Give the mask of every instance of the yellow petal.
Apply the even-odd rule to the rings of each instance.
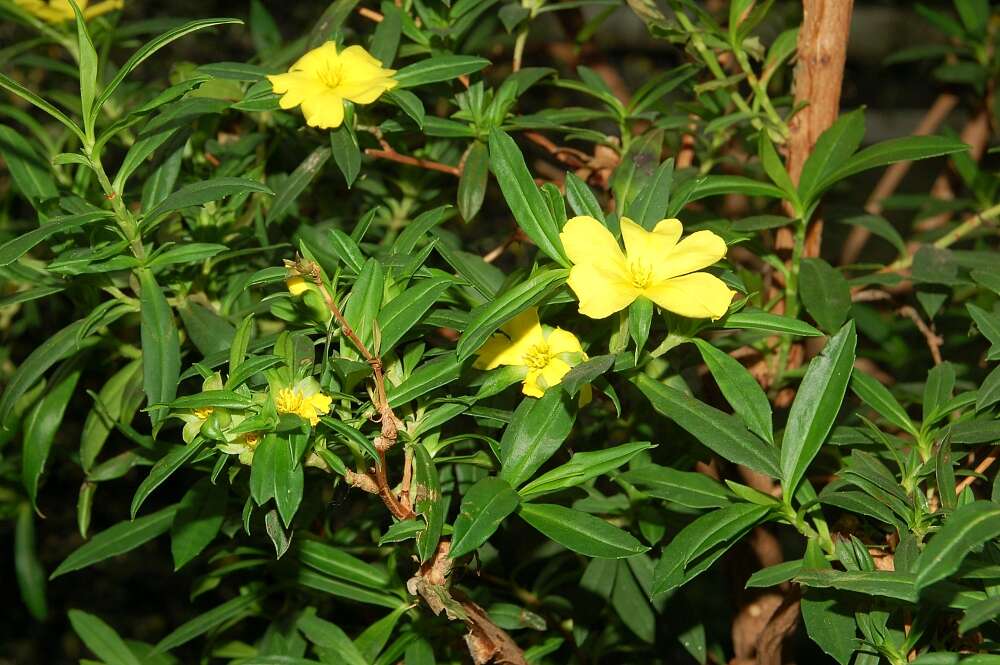
[[[601,266],[606,270],[622,274],[625,270],[625,258],[616,240],[604,225],[592,217],[586,216],[579,216],[568,220],[559,236],[568,257],[573,264],[593,264]]]
[[[580,301],[579,311],[586,316],[596,319],[602,319],[627,307],[640,295],[640,291],[620,273],[607,271],[592,264],[581,264],[572,266],[567,283]]]
[[[297,275],[286,280],[286,285],[289,292],[292,296],[300,296],[309,289],[309,285],[303,277]]]
[[[581,353],[583,350],[577,337],[571,333],[560,328],[557,328],[550,332],[546,340],[551,353],[555,355],[562,353]]]
[[[509,365],[520,366],[524,364],[523,357],[531,347],[544,342],[543,332],[540,325],[536,308],[529,308],[518,315],[501,327],[501,332],[493,335],[477,353],[478,357],[474,364],[474,368],[487,370],[496,368],[501,365]]]
[[[302,111],[308,125],[322,129],[330,129],[339,127],[342,123],[344,118],[344,103],[342,98],[332,92],[327,91],[322,94],[308,97],[302,103]]]
[[[337,87],[337,92],[347,99],[357,104],[369,104],[375,101],[386,91],[394,87],[397,83],[395,80],[382,77],[352,83],[344,82]]]
[[[657,269],[656,276],[658,280],[666,279],[700,270],[713,264],[725,256],[727,249],[725,242],[721,237],[710,231],[704,230],[692,234],[680,241],[662,263],[662,267]]]
[[[294,72],[290,73],[267,76],[274,92],[283,95],[279,101],[279,106],[286,110],[302,104],[306,99],[322,96],[329,90],[321,81],[302,72]]]
[[[289,72],[305,72],[315,76],[318,72],[323,71],[335,70],[339,63],[339,58],[335,43],[332,41],[327,41],[326,43],[306,53],[297,60],[290,68]]]
[[[85,19],[89,20],[96,17],[112,11],[118,10],[123,8],[123,0],[105,0],[92,6],[87,7],[88,3],[84,2],[78,4],[84,12]]]
[[[623,217],[620,223],[626,251],[627,263],[633,270],[651,275],[654,281],[664,278],[661,274],[661,267],[665,265],[667,257],[673,252],[682,231],[681,223],[677,219],[661,220],[652,232],[646,230],[628,218]]]
[[[361,46],[357,45],[352,45],[344,50],[340,55],[342,63],[346,70],[357,73],[358,76],[367,77],[378,75],[384,71],[391,71],[395,73],[393,70],[383,70],[382,63]],[[346,76],[349,71],[345,71]]]
[[[698,272],[658,282],[644,290],[643,294],[664,309],[688,318],[706,318],[717,319],[726,313],[735,293],[720,279],[706,272]]]
[[[523,394],[533,397],[540,397],[544,394],[544,390],[538,385],[537,380],[541,374],[541,370],[530,370],[524,380],[522,390]]]
[[[563,361],[557,358],[553,358],[541,372],[543,378],[547,388],[552,387],[560,383],[562,379],[571,369],[570,365]]]

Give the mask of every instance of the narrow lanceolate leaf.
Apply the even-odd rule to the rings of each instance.
[[[377,319],[381,336],[381,353],[384,355],[391,351],[407,332],[417,324],[436,301],[440,298],[453,282],[449,277],[435,277],[430,279],[423,280],[401,293],[379,310]]]
[[[227,492],[224,483],[212,484],[206,476],[196,483],[185,495],[181,501],[171,529],[171,550],[176,571],[193,559],[215,539],[222,525],[225,515]]]
[[[421,562],[426,561],[433,556],[441,536],[448,508],[449,495],[442,495],[440,480],[436,465],[424,445],[416,444],[411,446],[413,457],[413,479],[415,487],[414,494],[418,497],[415,503],[416,511],[425,518],[426,526],[417,536],[417,551]]]
[[[985,623],[996,620],[1000,613],[1000,596],[994,596],[981,601],[973,605],[967,609],[963,617],[959,623],[959,632],[963,634],[967,633]]]
[[[731,329],[745,329],[803,336],[823,336],[822,332],[805,322],[785,316],[773,314],[761,311],[742,311],[730,315],[720,322],[721,327]]]
[[[694,339],[696,344],[708,368],[726,399],[750,430],[769,443],[773,443],[772,414],[770,404],[763,390],[747,369],[734,358],[702,339]]]
[[[144,212],[142,220],[143,225],[147,228],[154,225],[166,215],[172,212],[185,208],[202,205],[209,202],[218,200],[230,195],[257,192],[273,195],[273,191],[261,183],[247,178],[229,177],[221,177],[198,182],[186,186],[169,195],[152,210]]]
[[[864,402],[878,413],[881,417],[914,436],[918,435],[917,429],[904,409],[887,388],[872,377],[857,369],[854,369],[851,382],[851,388]]]
[[[143,357],[144,387],[148,405],[170,403],[175,398],[180,372],[180,348],[178,332],[169,304],[150,270],[144,268],[139,274],[141,289],[141,336]],[[160,406],[149,408],[155,434],[167,415],[167,408]]]
[[[264,590],[238,596],[199,615],[180,626],[161,640],[156,646],[153,653],[162,653],[182,645],[218,627],[254,613],[258,604],[269,590]]]
[[[265,223],[270,224],[283,218],[289,211],[302,193],[317,175],[331,155],[331,147],[321,146],[313,150],[283,182],[281,188],[276,194],[266,215]]]
[[[798,188],[801,200],[807,202],[811,200],[817,183],[833,172],[855,153],[864,137],[865,131],[864,113],[861,108],[842,115],[819,137],[813,150],[802,169]]]
[[[297,542],[295,549],[298,560],[303,564],[327,575],[349,581],[369,588],[383,588],[387,586],[390,580],[388,575],[384,570],[359,559],[332,545],[312,540],[302,539]]]
[[[812,360],[801,383],[789,413],[788,422],[782,442],[781,455],[781,474],[785,495],[790,497],[824,442],[841,407],[853,367],[857,339],[854,322],[850,320],[835,336],[830,339],[820,355]]]
[[[397,71],[394,77],[398,83],[399,88],[412,87],[450,80],[476,72],[490,65],[490,61],[482,58],[472,56],[453,55],[449,56],[435,56],[407,66]]]
[[[735,499],[735,495],[725,486],[702,473],[679,470],[654,464],[644,464],[617,476],[619,480],[635,485],[643,492],[653,497],[695,509],[715,508],[727,506]]]
[[[37,495],[39,480],[43,471],[51,448],[61,424],[69,401],[73,396],[80,374],[79,369],[64,377],[53,388],[49,389],[41,400],[34,407],[26,420],[23,439],[24,445],[22,460],[22,481],[33,506],[37,508]]]
[[[536,304],[550,294],[555,287],[566,279],[568,271],[561,269],[539,271],[527,280],[504,292],[489,302],[473,310],[471,319],[457,345],[456,352],[459,360],[463,361],[476,353],[492,334],[505,323],[526,309]]]
[[[68,617],[73,629],[87,647],[92,652],[108,665],[140,665],[140,660],[128,647],[122,638],[107,624],[98,617],[79,610],[69,610]]]
[[[512,416],[510,425],[506,429],[500,442],[501,478],[516,488],[525,482],[553,455],[569,434],[576,416],[572,398],[561,390],[553,389],[547,391],[541,398],[523,400]]]
[[[57,108],[24,86],[0,72],[0,89],[4,89],[45,112],[58,121],[75,134],[81,141],[85,141],[85,137],[81,129],[67,116]]]
[[[957,509],[950,515],[942,528],[935,534],[919,557],[916,568],[916,588],[920,590],[954,573],[971,550],[995,538],[1000,536],[1000,505],[985,501],[977,501]]]
[[[773,477],[779,477],[778,457],[774,449],[750,433],[739,419],[712,407],[680,391],[669,387],[644,374],[633,379],[638,388],[646,395],[655,410],[678,424],[704,445],[730,461],[742,464]]]
[[[463,219],[468,221],[475,217],[483,203],[488,182],[489,166],[489,153],[485,145],[480,141],[473,141],[466,155],[458,187],[458,197],[457,202],[459,211]]]
[[[72,215],[53,218],[39,228],[19,235],[0,246],[0,268],[11,264],[39,244],[54,235],[69,232],[103,219],[107,219],[113,216],[112,212],[104,211],[96,211],[76,215]]]
[[[822,329],[829,332],[834,332],[842,326],[848,315],[851,305],[850,286],[842,273],[820,258],[808,258],[801,261],[800,276],[800,294],[802,302],[808,312]]]
[[[97,53],[87,28],[86,21],[78,5],[74,2],[71,6],[76,20],[78,55],[81,113],[84,120],[85,132],[92,137],[94,131],[91,112],[93,108],[97,89],[99,65]]]
[[[462,500],[460,512],[455,521],[451,549],[449,554],[450,558],[458,558],[473,551],[488,540],[507,516],[517,509],[521,498],[505,480],[495,477],[486,477],[471,486],[465,493]]]
[[[169,530],[179,506],[172,505],[157,512],[132,521],[123,521],[96,535],[68,556],[51,575],[50,579],[87,567],[104,560],[130,551],[138,547]]]
[[[499,130],[492,130],[489,141],[490,164],[506,201],[518,225],[543,253],[566,268],[570,264],[565,256],[559,236],[561,225],[565,220],[554,219],[526,165],[523,155],[512,137]]]
[[[199,436],[191,444],[172,447],[169,452],[154,464],[150,470],[149,474],[143,481],[137,489],[131,505],[131,515],[134,520],[143,503],[154,490],[202,449],[206,440]]]
[[[630,534],[590,514],[555,504],[522,504],[519,515],[528,523],[544,535],[571,550],[590,557],[615,559],[629,557],[649,550]]]
[[[39,621],[44,621],[48,614],[46,595],[46,575],[38,554],[35,532],[35,512],[28,503],[22,503],[17,510],[16,522],[14,530],[14,566],[21,599],[33,617]]]
[[[522,499],[527,500],[540,495],[576,486],[622,466],[641,452],[654,447],[650,442],[634,442],[602,450],[574,453],[570,461],[543,474],[522,487],[518,492]]]
[[[57,197],[58,193],[51,167],[37,152],[27,138],[10,126],[2,125],[0,129],[0,155],[4,160],[8,171],[17,189],[36,207],[42,202]]]

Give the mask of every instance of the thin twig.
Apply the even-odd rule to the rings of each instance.
[[[992,465],[1000,454],[1000,446],[993,448],[976,467],[973,474],[966,477],[955,487],[956,495],[959,495]]]
[[[905,305],[897,310],[899,314],[906,316],[911,319],[923,335],[930,350],[935,366],[942,364],[942,358],[940,348],[943,343],[943,339],[935,333],[922,319],[916,309],[909,305]]]
[[[363,17],[367,18],[372,21],[376,23],[380,23],[384,20],[384,16],[380,13],[374,10],[364,7],[358,8],[358,13]]]
[[[455,166],[402,154],[397,152],[390,147],[389,149],[377,149],[369,148],[364,151],[366,155],[379,159],[384,159],[404,164],[441,172],[449,174],[457,177],[461,177],[461,170]]]

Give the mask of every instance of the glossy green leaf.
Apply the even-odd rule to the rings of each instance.
[[[221,484],[212,484],[208,478],[201,478],[184,496],[178,505],[178,509],[171,527],[171,549],[175,570],[178,570],[197,556],[216,538],[223,524],[227,499],[227,489]]]
[[[448,500],[442,493],[437,467],[424,446],[417,444],[411,446],[413,457],[413,479],[417,513],[423,515],[426,526],[417,536],[417,551],[421,562],[428,561],[434,554],[441,536],[448,508]]]
[[[401,293],[386,304],[378,313],[377,319],[381,336],[381,354],[389,353],[405,335],[416,325],[452,284],[452,280],[441,277],[435,277],[427,280],[422,280]]]
[[[522,499],[529,500],[545,494],[577,486],[601,475],[608,473],[620,467],[640,453],[653,447],[650,442],[634,442],[602,450],[574,453],[568,462],[545,473],[526,484],[518,492]]]
[[[149,405],[170,403],[176,394],[180,371],[180,346],[177,328],[168,302],[151,271],[146,269],[139,272],[139,279],[141,286],[141,336],[143,359],[144,388]],[[167,415],[167,408],[160,406],[148,409],[156,433]]]
[[[202,205],[206,203],[218,200],[230,195],[257,192],[271,195],[275,193],[264,185],[254,180],[236,177],[218,177],[189,184],[169,195],[154,208],[143,213],[143,227],[153,226],[169,213],[186,208]]]
[[[524,399],[512,415],[510,424],[504,432],[500,444],[501,478],[516,488],[523,484],[552,456],[565,440],[573,426],[576,414],[573,399],[558,389],[550,389],[540,398]]]
[[[679,470],[654,464],[644,464],[621,474],[617,478],[623,481],[637,486],[641,491],[650,496],[691,508],[699,509],[723,507],[730,504],[735,497],[730,490],[720,483],[704,474]]]
[[[0,246],[0,268],[8,266],[39,244],[54,235],[71,231],[111,217],[112,213],[104,211],[96,211],[82,214],[53,218],[37,229],[18,235]]]
[[[516,510],[520,503],[520,497],[505,480],[495,477],[486,477],[474,484],[464,493],[459,514],[455,521],[451,549],[449,555],[452,559],[460,557],[473,551],[488,540],[507,516]]]
[[[729,404],[751,431],[769,443],[773,443],[772,414],[770,403],[759,384],[744,366],[732,357],[704,340],[697,338],[694,341],[709,370]]]
[[[917,562],[915,585],[918,591],[953,574],[971,550],[984,543],[1000,536],[1000,506],[987,501],[977,501],[956,509],[947,519],[945,523],[925,547]]]
[[[439,55],[418,62],[399,69],[394,77],[398,83],[399,88],[415,87],[454,79],[460,76],[474,73],[490,65],[490,61],[480,57],[459,55]]]
[[[204,446],[205,440],[199,436],[189,445],[174,446],[152,466],[148,475],[138,487],[132,501],[130,513],[134,520],[142,505],[151,493],[179,469],[189,460],[193,458]]]
[[[39,481],[44,469],[51,447],[60,428],[67,406],[75,391],[81,371],[76,370],[63,377],[53,386],[48,387],[44,396],[33,408],[25,420],[23,439],[22,472],[22,481],[33,507],[37,507],[37,496]]]
[[[313,540],[303,539],[298,541],[295,547],[296,556],[301,563],[326,575],[342,579],[356,584],[375,589],[385,588],[389,583],[389,577],[385,570],[368,563],[332,545]]]
[[[112,628],[98,617],[79,610],[71,609],[67,614],[74,631],[91,651],[108,665],[140,665],[140,661],[123,640]]]
[[[633,556],[649,550],[630,534],[592,515],[580,511],[554,504],[543,504],[527,503],[522,505],[518,514],[533,527],[547,537],[573,551],[590,557],[615,559]]]
[[[489,152],[485,144],[479,141],[474,141],[470,146],[466,154],[461,176],[459,180],[457,196],[457,206],[463,219],[469,221],[474,218],[482,206],[487,188],[489,171]]]
[[[362,163],[362,155],[355,132],[345,123],[330,132],[330,141],[332,153],[335,161],[349,189],[353,185],[360,171]]]
[[[843,165],[858,150],[865,135],[865,121],[863,108],[856,110],[843,114],[827,129],[821,134],[803,167],[800,177],[798,190],[802,200],[808,205],[817,192],[816,186]]]
[[[801,336],[823,336],[822,332],[809,324],[792,318],[760,311],[741,311],[729,315],[719,324],[724,328],[731,328],[755,330],[784,334],[789,334]]]
[[[886,387],[869,375],[855,368],[852,375],[851,388],[854,393],[886,420],[916,437],[918,436],[917,428],[911,420],[905,410]]]
[[[802,303],[821,329],[831,333],[839,329],[847,318],[851,305],[851,296],[849,284],[840,271],[834,268],[821,258],[806,258],[801,261],[799,277],[800,281],[799,286]]]

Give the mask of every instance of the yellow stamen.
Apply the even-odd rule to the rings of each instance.
[[[543,343],[532,346],[524,355],[523,358],[524,365],[533,369],[543,369],[549,365],[553,355],[548,344]]]
[[[278,392],[275,404],[277,411],[281,413],[295,413],[299,411],[303,405],[304,397],[301,392],[287,388],[281,388]]]
[[[204,407],[200,408],[197,408],[193,410],[194,415],[201,420],[206,420],[214,411],[214,407]]]

